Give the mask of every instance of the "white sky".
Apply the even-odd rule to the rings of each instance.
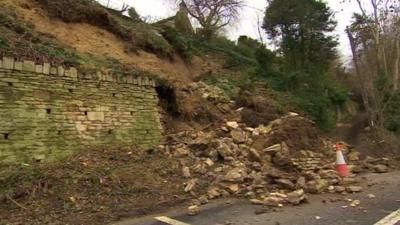
[[[241,35],[247,35],[254,38],[258,38],[259,37],[257,29],[257,17],[262,21],[264,11],[266,6],[266,0],[246,0],[248,7],[244,8],[239,23],[232,27],[228,28],[228,36],[234,40]],[[346,56],[350,55],[350,49],[346,35],[344,31],[346,27],[350,22],[353,12],[358,10],[356,3],[340,3],[342,0],[326,0],[331,8],[335,13],[335,17],[338,21],[336,33],[339,37],[340,42],[339,51],[342,55]],[[120,8],[123,2],[135,7],[138,12],[141,16],[150,16],[154,18],[165,18],[174,15],[176,8],[167,3],[168,0],[110,0],[110,4]],[[109,0],[99,0],[104,3]],[[168,1],[173,3],[173,0]]]

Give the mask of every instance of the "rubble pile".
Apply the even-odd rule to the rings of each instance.
[[[202,98],[206,99],[212,102],[223,103],[229,103],[231,102],[230,98],[226,95],[224,91],[218,87],[214,86],[207,85],[206,83],[199,81],[201,82],[195,82],[190,84],[189,86],[189,90],[193,92],[197,92],[197,93],[201,94]]]
[[[185,191],[194,197],[193,205],[198,206],[206,203],[212,199],[231,196],[248,198],[254,204],[277,207],[281,207],[287,204],[296,205],[306,201],[306,193],[316,194],[325,192],[338,193],[347,193],[359,192],[363,189],[357,185],[357,180],[353,178],[340,178],[335,169],[335,154],[331,141],[319,137],[311,121],[294,113],[290,113],[266,125],[261,125],[255,128],[248,127],[244,124],[233,121],[229,121],[219,128],[209,132],[184,132],[168,136],[166,145],[159,146],[160,150],[175,160],[179,162],[182,167],[182,176],[188,180],[183,187]],[[357,172],[361,172],[364,167],[354,151],[350,151],[349,155],[354,168],[358,168]],[[386,171],[382,165],[371,165],[373,160],[369,159],[369,166],[377,171]]]

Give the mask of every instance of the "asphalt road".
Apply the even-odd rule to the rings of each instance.
[[[194,225],[215,225],[219,224],[244,225],[373,225],[396,210],[400,209],[400,172],[392,172],[385,174],[371,174],[363,176],[364,182],[364,191],[358,194],[336,195],[332,194],[314,195],[309,196],[309,203],[298,206],[288,207],[283,208],[275,212],[269,212],[257,215],[255,211],[261,208],[259,206],[251,205],[245,200],[223,200],[212,203],[204,207],[199,215],[195,216],[187,216],[185,208],[175,209],[163,214],[155,215],[142,218],[128,220],[114,224],[121,225],[164,225],[169,223],[158,222],[154,217],[161,216],[165,216],[184,223]],[[360,200],[361,204],[357,207],[351,207],[348,199],[356,200]],[[376,198],[371,198],[370,194],[376,195]],[[396,225],[400,225],[400,221],[397,221]]]

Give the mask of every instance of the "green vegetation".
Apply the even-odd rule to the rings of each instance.
[[[207,83],[220,87],[228,96],[235,98],[238,93],[237,89],[250,89],[254,88],[252,84],[259,81],[267,83],[268,87],[286,96],[284,101],[290,103],[292,108],[304,111],[323,129],[330,129],[335,123],[337,106],[342,106],[346,101],[348,91],[336,81],[330,71],[331,64],[336,58],[335,52],[336,40],[328,34],[334,29],[336,23],[332,19],[332,13],[325,3],[314,0],[292,0],[288,1],[278,0],[270,0],[266,12],[263,27],[271,39],[280,45],[276,51],[268,50],[265,45],[254,39],[242,35],[235,43],[222,36],[215,36],[210,39],[205,37],[198,31],[196,35],[190,31],[183,11],[179,12],[177,17],[168,18],[155,24],[148,24],[142,21],[134,8],[130,8],[127,16],[118,11],[107,9],[94,1],[86,0],[65,0],[61,1],[39,0],[51,15],[67,22],[85,22],[106,29],[115,34],[126,42],[127,50],[135,52],[141,50],[152,52],[162,57],[172,59],[177,54],[189,63],[194,55],[215,55],[224,62],[223,67],[225,72],[212,72],[202,80]],[[0,33],[0,53],[4,55],[14,55],[18,58],[33,58],[57,64],[76,66],[85,64],[81,67],[109,67],[121,73],[135,73],[113,58],[100,58],[86,54],[77,54],[74,50],[60,44],[53,39],[36,33],[29,24],[21,23],[13,16],[0,11],[0,29],[9,31]],[[396,119],[391,118],[389,127],[395,127]],[[24,34],[24,39],[15,38],[20,34]],[[396,110],[395,107],[388,107],[388,110]],[[182,21],[187,23],[177,27]],[[293,13],[286,13],[291,9]]]
[[[135,21],[141,21],[141,17],[140,16],[137,12],[135,8],[132,7],[128,9],[128,13],[129,17]]]
[[[386,116],[384,124],[386,129],[398,133],[400,133],[400,93],[398,92],[393,94],[392,95],[387,103],[387,108],[385,111]]]
[[[325,3],[313,0],[291,1],[275,0],[271,2],[267,8],[263,27],[271,38],[280,44],[279,49],[275,52],[269,50],[261,43],[251,38],[244,36],[239,37],[237,43],[230,41],[223,37],[215,37],[210,40],[202,38],[201,34],[184,39],[190,44],[190,50],[196,54],[217,54],[225,59],[224,68],[234,70],[236,75],[211,73],[203,80],[209,84],[216,85],[226,92],[229,96],[234,97],[235,87],[241,87],[245,89],[252,89],[252,82],[263,81],[267,82],[269,87],[284,94],[288,94],[285,100],[293,104],[292,108],[304,111],[318,124],[321,129],[327,130],[333,127],[336,121],[336,112],[337,106],[342,107],[347,99],[347,91],[340,83],[335,80],[330,68],[332,63],[336,58],[335,49],[337,42],[329,33],[334,30],[336,23],[332,18],[332,13]],[[288,10],[295,10],[291,13],[287,13]]]
[[[259,74],[270,82],[275,89],[279,90],[288,91],[293,94],[298,105],[312,117],[322,129],[330,129],[335,123],[335,106],[343,104],[346,100],[347,92],[341,85],[333,79],[333,75],[329,73],[330,66],[336,58],[335,49],[337,43],[334,37],[330,33],[335,29],[336,23],[333,19],[333,13],[329,8],[325,2],[314,0],[271,0],[266,10],[263,27],[271,39],[279,42],[279,52],[281,56],[274,59],[272,54],[265,52],[259,52],[259,60],[263,66],[259,72]],[[274,61],[276,62],[276,68],[271,70],[271,65],[267,65]]]
[[[74,66],[79,65],[83,58],[72,49],[59,43],[52,38],[41,35],[34,30],[32,25],[19,21],[16,16],[8,10],[2,8],[0,11],[0,55],[5,56],[13,56],[18,59],[35,59],[39,62],[49,62],[56,65],[59,64],[63,64],[69,66]]]
[[[212,53],[225,56],[226,61],[224,67],[228,69],[236,69],[240,68],[240,70],[245,70],[250,67],[256,65],[256,59],[253,54],[248,54],[248,49],[235,44],[235,42],[231,41],[224,37],[217,37],[210,40],[204,39],[200,36],[199,38],[198,36],[190,40],[192,45],[195,52],[199,54],[205,54]]]

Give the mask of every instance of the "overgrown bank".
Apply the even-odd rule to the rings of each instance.
[[[158,152],[140,152],[136,149],[97,149],[92,151],[82,152],[61,162],[52,165],[34,164],[29,165],[25,164],[6,167],[2,167],[0,174],[0,224],[105,224],[131,216],[140,216],[167,208],[185,202],[187,197],[181,186],[184,181],[180,174],[179,162],[170,160]]]

